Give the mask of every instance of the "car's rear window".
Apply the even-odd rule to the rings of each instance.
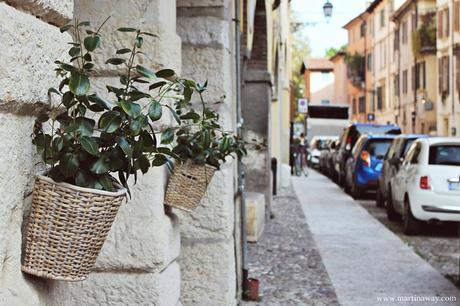
[[[460,166],[460,144],[456,144],[454,145],[434,145],[430,146],[429,157],[429,164],[434,165],[449,165]]]
[[[383,159],[392,143],[392,139],[371,139],[367,144],[365,150],[369,152],[369,154],[378,158]]]
[[[406,143],[405,144],[404,150],[402,156],[406,156],[407,153],[411,145],[416,139],[407,139]]]
[[[367,126],[365,125],[361,126],[357,125],[356,128],[360,134],[372,134],[376,135],[381,134],[392,134],[397,135],[401,134],[401,132],[400,128],[393,126]]]

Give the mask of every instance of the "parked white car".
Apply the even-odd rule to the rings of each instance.
[[[322,151],[327,150],[328,142],[328,141],[332,140],[336,140],[339,138],[336,136],[314,136],[311,141],[309,148],[308,160],[309,164],[310,167],[317,168],[319,167],[320,158]]]
[[[416,140],[411,146],[399,171],[390,181],[390,196],[388,206],[389,218],[393,214],[402,216],[405,234],[417,234],[423,221],[453,221],[460,222],[460,138],[451,138],[435,137]]]

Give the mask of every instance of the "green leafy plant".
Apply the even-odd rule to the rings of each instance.
[[[107,59],[105,63],[99,63],[104,70],[104,65],[120,66],[119,84],[105,86],[112,97],[108,100],[91,91],[91,78],[95,65],[93,53],[103,45],[100,29],[107,20],[96,30],[91,29],[89,22],[73,22],[61,28],[62,32],[71,31],[75,40],[69,44],[69,61],[56,61],[56,73],[62,80],[57,88],[50,88],[49,94],[58,96],[59,102],[57,106],[51,107],[38,117],[34,130],[33,142],[49,169],[48,176],[56,181],[70,183],[78,186],[110,191],[115,191],[117,182],[129,190],[127,180],[132,174],[137,182],[138,172],[146,173],[150,167],[160,166],[166,163],[169,157],[180,158],[166,146],[174,141],[174,131],[171,127],[162,131],[155,128],[155,123],[161,119],[164,109],[169,110],[178,123],[182,123],[176,111],[189,101],[192,93],[189,88],[193,81],[179,78],[172,69],[164,69],[156,72],[139,64],[138,57],[145,55],[141,50],[144,44],[144,38],[156,35],[133,28],[121,28],[117,30],[133,36],[132,45],[117,50],[115,57]],[[173,108],[166,101],[175,101]],[[161,134],[161,138],[157,140],[157,135]],[[183,91],[185,95],[177,95]],[[118,179],[113,178],[114,173]]]
[[[228,156],[241,157],[247,154],[246,145],[245,141],[235,136],[233,132],[225,131],[219,122],[219,114],[203,101],[203,92],[206,90],[207,82],[201,85],[193,82],[185,82],[184,87],[185,99],[177,105],[181,122],[181,126],[176,132],[176,136],[177,142],[172,151],[179,156],[182,161],[191,160],[195,163],[200,164],[207,164],[219,169]],[[196,92],[199,96],[201,104],[201,113],[195,111],[189,101],[192,92]]]
[[[354,86],[359,87],[361,87],[362,82],[364,82],[365,78],[365,58],[362,54],[356,53],[352,54],[347,54],[345,58],[345,61],[347,65],[347,75],[350,80]]]

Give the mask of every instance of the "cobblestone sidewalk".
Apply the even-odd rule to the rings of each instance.
[[[249,277],[256,278],[260,280],[260,302],[243,302],[242,305],[326,305],[330,306],[339,305],[335,292],[321,259],[308,227],[306,220],[299,202],[296,197],[293,189],[290,187],[281,191],[278,196],[274,196],[273,207],[274,219],[267,220],[264,233],[259,243],[248,245]]]

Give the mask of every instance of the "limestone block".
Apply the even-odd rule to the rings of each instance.
[[[246,223],[247,237],[247,241],[252,242],[257,242],[263,232],[265,224],[265,195],[262,193],[249,192],[245,193],[246,205]]]
[[[0,149],[0,191],[2,195],[0,201],[0,305],[39,305],[38,295],[34,290],[34,285],[26,280],[20,271],[21,249],[21,227],[23,219],[23,197],[30,192],[34,153],[30,137],[34,119],[26,116],[20,117],[10,114],[0,114],[0,138],[2,142]]]
[[[180,246],[179,221],[174,214],[166,215],[163,204],[164,194],[164,187],[166,183],[166,167],[152,169],[145,175],[139,176],[137,184],[131,187],[132,199],[122,205],[96,263],[96,271],[111,271],[115,270],[124,271],[134,270],[139,271],[158,272],[179,256]]]
[[[59,26],[61,26],[69,22],[73,17],[73,0],[6,0],[5,2],[14,7],[27,12],[45,21],[45,22]]]
[[[184,306],[206,305],[221,306],[236,305],[235,301],[236,291],[236,284],[234,252],[234,244],[231,238],[226,240],[200,240],[190,241],[183,245],[179,261],[181,268],[182,279],[181,290],[181,301]]]
[[[59,306],[64,305],[68,306],[93,305],[101,305],[120,306],[131,305],[148,306],[152,305],[165,306],[177,305],[180,293],[180,271],[178,263],[172,263],[160,273],[92,273],[87,280],[80,282],[55,282],[49,290],[50,294],[49,300],[46,306]]]
[[[33,114],[36,106],[48,101],[47,92],[49,87],[60,85],[56,77],[54,70],[55,66],[54,60],[68,58],[66,43],[71,40],[69,34],[60,32],[58,28],[43,22],[28,14],[20,11],[0,1],[0,22],[1,26],[0,37],[2,44],[0,51],[0,112],[14,112],[22,114]]]
[[[280,183],[281,187],[289,187],[291,180],[291,167],[287,164],[282,164],[281,167],[281,181]]]
[[[217,48],[224,48],[230,51],[231,47],[231,41],[229,35],[230,31],[229,27],[232,26],[227,21],[216,17],[181,17],[177,26],[177,30],[184,44],[207,46]],[[199,28],[201,31],[190,31],[189,28]]]
[[[209,185],[205,196],[196,210],[190,213],[174,209],[174,212],[178,215],[180,222],[182,241],[189,239],[201,238],[222,239],[233,236],[234,222],[234,190],[233,179],[234,163],[228,163],[221,168],[221,171],[216,171],[214,176]]]
[[[134,27],[158,35],[158,37],[145,36],[143,45],[141,51],[145,52],[146,56],[138,56],[139,64],[155,69],[165,67],[180,71],[181,63],[181,42],[176,33],[175,1],[166,1],[156,0],[152,1],[142,0],[129,0],[123,1],[101,0],[97,1],[89,0],[75,0],[75,16],[80,20],[90,21],[93,27],[98,27],[108,16],[112,16],[101,30],[103,39],[102,48],[95,52],[95,62],[100,63],[105,62],[108,58],[115,57],[115,53],[117,49],[133,47],[135,33],[125,33],[116,31],[117,28],[124,27]],[[118,66],[106,65],[103,67],[97,64],[95,69],[106,73],[115,74],[122,69],[122,65]]]

